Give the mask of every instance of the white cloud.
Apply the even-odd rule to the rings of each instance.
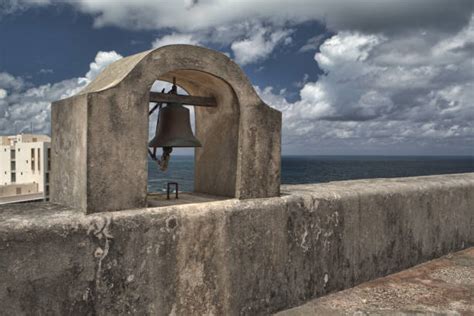
[[[359,32],[340,32],[324,42],[314,59],[325,73],[318,81],[305,83],[300,92],[300,100],[290,103],[280,94],[274,94],[271,88],[257,89],[263,99],[283,112],[284,138],[285,148],[296,148],[295,152],[336,153],[342,148],[347,152],[372,153],[366,151],[372,149],[378,153],[396,154],[393,148],[398,148],[401,152],[452,154],[449,148],[455,148],[456,153],[473,154],[474,132],[474,82],[473,61],[470,52],[474,38],[471,34],[474,22],[474,16],[470,23],[453,37],[445,40],[418,44],[422,49],[410,51],[411,62],[407,62],[403,53],[404,47],[396,48],[390,37],[378,34],[363,34]],[[397,42],[415,43],[416,34],[412,34]],[[392,54],[387,57],[387,51]]]
[[[111,52],[98,52],[94,61],[90,64],[90,68],[84,77],[75,78],[61,81],[57,83],[42,85],[34,87],[25,83],[23,79],[11,75],[7,73],[0,73],[0,134],[11,134],[30,130],[30,124],[32,124],[34,132],[49,134],[50,128],[50,116],[51,102],[71,96],[77,93],[81,90],[97,76],[107,65],[122,57],[113,51]]]
[[[163,37],[156,39],[152,42],[152,47],[155,48],[175,44],[183,44],[196,45],[200,44],[200,40],[194,37],[196,36],[192,34],[185,34],[171,33],[173,34],[163,36]]]
[[[308,39],[305,44],[299,50],[299,52],[305,52],[312,51],[316,51],[319,47],[324,41],[325,34],[321,34],[316,36],[315,36]]]
[[[90,70],[86,73],[85,78],[87,79],[87,83],[93,80],[105,67],[113,62],[122,58],[122,56],[114,51],[105,52],[101,51],[99,51],[96,56],[94,62],[90,63]]]
[[[292,41],[291,34],[293,29],[277,29],[269,26],[265,27],[258,21],[244,21],[228,26],[222,26],[205,30],[188,33],[179,33],[175,32],[156,39],[152,42],[152,47],[155,48],[173,44],[186,44],[197,45],[216,44],[225,46],[229,45],[237,62],[242,65],[253,63],[258,61],[262,61],[270,55],[278,45],[289,45]],[[230,57],[230,53],[224,52],[223,53]]]
[[[275,47],[280,44],[287,44],[291,43],[291,39],[290,35],[292,31],[290,30],[284,30],[270,31],[264,28],[260,28],[253,33],[250,37],[240,41],[232,42],[231,48],[235,56],[235,59],[238,64],[243,65],[253,63],[266,58],[267,56],[271,54]]]
[[[40,69],[38,73],[43,74],[50,74],[54,73],[53,69],[45,68],[41,68],[43,69]]]
[[[3,0],[0,4],[0,16],[5,15],[16,13],[16,12],[20,11],[20,12],[28,9],[31,7],[48,5],[51,4],[51,0]]]
[[[24,82],[21,78],[17,78],[5,72],[0,72],[0,87],[1,87],[8,90],[10,89],[14,91],[16,91],[24,87]]]

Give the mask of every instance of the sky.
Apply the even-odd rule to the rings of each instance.
[[[0,135],[29,132],[50,134],[50,102],[76,94],[89,83],[109,64],[125,56],[170,44],[195,44],[223,52],[243,68],[258,93],[265,103],[283,112],[282,153],[288,155],[474,155],[474,0],[464,0],[186,0],[182,1],[134,0],[0,0]]]

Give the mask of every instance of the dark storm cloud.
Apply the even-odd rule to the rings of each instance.
[[[471,0],[455,0],[451,1],[439,0],[401,0],[399,1],[366,1],[365,4],[357,5],[348,5],[348,2],[340,1],[334,1],[340,6],[336,11],[342,12],[332,19],[328,19],[330,25],[338,29],[358,30],[369,33],[374,33],[383,32],[388,34],[392,34],[398,32],[411,32],[418,29],[429,29],[441,32],[453,33],[458,31],[468,23],[474,10],[474,2]]]

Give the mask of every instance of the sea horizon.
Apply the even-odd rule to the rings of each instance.
[[[304,184],[363,179],[382,178],[393,178],[474,172],[474,156],[458,155],[282,155],[281,164],[282,168],[281,179],[281,184]],[[187,155],[181,154],[171,156],[169,168],[166,172],[159,171],[155,163],[149,159],[148,177],[149,192],[165,191],[166,183],[171,181],[180,183],[180,191],[188,192],[193,190],[194,182],[194,155]]]
[[[312,154],[302,154],[294,155],[282,154],[281,157],[444,157],[453,158],[457,157],[464,158],[469,157],[474,159],[474,155],[424,155],[412,154],[394,155],[372,154],[367,155],[357,154],[330,154],[326,155]],[[178,156],[187,157],[194,157],[194,154],[171,154],[172,157],[180,157]]]

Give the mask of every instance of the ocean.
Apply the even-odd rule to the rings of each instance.
[[[470,172],[474,172],[474,156],[455,157],[451,156],[282,156],[282,184],[298,184],[372,178],[389,178]],[[180,191],[188,192],[193,190],[194,166],[194,156],[172,156],[169,165],[169,169],[165,172],[159,171],[156,163],[150,160],[148,170],[148,192],[154,192],[165,191],[166,183],[172,181],[179,183]]]

